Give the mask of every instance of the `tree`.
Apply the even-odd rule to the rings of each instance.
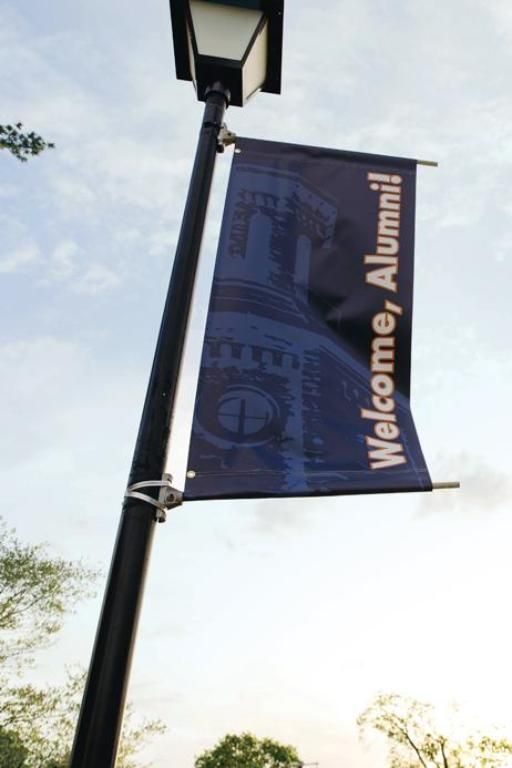
[[[52,142],[47,142],[39,135],[34,132],[26,133],[22,132],[23,124],[19,122],[14,125],[0,125],[0,149],[6,149],[15,157],[22,162],[26,162],[28,157],[37,155],[46,149],[51,149],[55,146]]]
[[[96,572],[79,563],[52,556],[44,546],[25,545],[18,540],[13,532],[7,530],[0,519],[0,768],[31,768],[66,768],[67,761],[77,719],[85,677],[82,671],[70,673],[64,686],[37,687],[20,679],[34,661],[34,654],[44,648],[61,628],[65,615],[74,608],[78,600],[92,593]],[[165,730],[161,721],[152,720],[135,723],[129,706],[124,721],[119,757],[115,768],[137,768],[136,754],[150,736]]]
[[[20,743],[26,747],[26,763],[21,763],[20,768],[67,768],[68,759],[79,711],[85,678],[85,674],[80,670],[69,674],[67,682],[62,686],[49,686],[45,688],[38,688],[31,685],[13,686],[2,690],[0,697],[0,734],[3,728],[16,735]],[[126,709],[116,768],[138,768],[137,754],[150,738],[163,732],[166,728],[160,720],[136,720],[130,704]],[[0,759],[0,767],[4,768],[4,764]]]
[[[269,738],[258,739],[250,733],[243,733],[239,735],[229,734],[217,743],[215,747],[202,753],[195,761],[195,768],[283,768],[302,765],[295,748],[291,746],[281,744]]]
[[[373,729],[383,735],[387,743],[389,768],[503,768],[510,765],[512,750],[512,741],[499,734],[487,735],[479,733],[460,735],[460,728],[454,736],[453,729],[440,727],[436,721],[435,711],[432,705],[394,694],[380,694],[358,719],[362,735]]]
[[[61,628],[65,614],[71,610],[79,599],[91,594],[91,586],[97,573],[79,562],[72,562],[61,558],[50,556],[43,545],[37,546],[22,544],[0,519],[0,674],[9,666],[15,665],[18,669],[31,663],[34,651],[43,648]]]
[[[3,768],[26,768],[26,759],[28,755],[28,751],[22,743],[17,734],[4,729],[0,727],[0,765]]]

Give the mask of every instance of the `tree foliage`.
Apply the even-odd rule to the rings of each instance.
[[[388,750],[388,760],[390,768],[504,768],[511,765],[512,741],[497,733],[490,735],[478,733],[460,735],[460,729],[438,726],[435,709],[429,704],[395,694],[380,694],[358,719],[358,724],[363,735],[374,729],[385,737]]]
[[[43,648],[61,628],[65,614],[71,610],[79,599],[90,594],[95,572],[81,564],[50,556],[44,547],[23,544],[0,522],[0,671],[7,665],[25,665],[30,662],[34,651]]]
[[[291,746],[281,744],[269,738],[257,739],[252,733],[243,733],[239,735],[229,733],[213,748],[202,753],[195,761],[195,768],[284,768],[301,765],[296,749]]]
[[[2,692],[0,708],[0,724],[19,737],[20,743],[28,747],[23,768],[67,768],[69,755],[78,716],[85,678],[84,672],[69,673],[67,683],[62,686],[39,688],[30,685],[16,686]],[[132,707],[128,704],[123,722],[123,727],[116,768],[138,768],[137,754],[151,737],[164,731],[165,727],[161,721],[147,719],[137,722],[133,713]]]
[[[39,688],[30,684],[12,685],[2,690],[0,709],[0,725],[10,732],[15,732],[21,741],[27,748],[26,768],[48,768],[60,765],[69,749],[77,716],[78,698],[81,688],[81,675],[70,675],[64,686]]]
[[[0,766],[3,768],[26,768],[26,759],[28,755],[28,751],[17,734],[13,732],[0,727]]]
[[[66,768],[79,710],[85,678],[83,671],[69,673],[65,685],[38,687],[22,679],[33,663],[35,654],[46,646],[61,628],[65,616],[81,598],[91,594],[96,572],[79,563],[52,556],[45,547],[22,544],[0,521],[0,768],[49,768]],[[155,720],[136,722],[129,706],[124,721],[119,756],[115,768],[137,768],[137,754],[148,738],[164,730],[163,723]]]
[[[29,157],[37,155],[47,149],[54,148],[54,144],[45,140],[39,135],[33,131],[28,133],[22,132],[23,124],[20,122],[13,125],[8,124],[4,125],[0,124],[0,149],[6,149],[15,157],[22,162],[26,162]]]

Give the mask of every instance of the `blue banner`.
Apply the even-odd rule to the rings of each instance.
[[[416,161],[411,160],[238,138],[230,177],[208,315],[191,438],[184,499],[315,495],[432,490],[431,484],[410,411],[410,376]]]

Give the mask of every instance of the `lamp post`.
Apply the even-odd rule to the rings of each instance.
[[[225,111],[229,104],[243,106],[251,95],[259,90],[280,93],[283,0],[170,0],[177,78],[193,81],[198,100],[206,102],[188,194],[144,405],[119,527],[70,761],[70,768],[113,768],[117,752],[128,680],[150,551],[156,520],[165,520],[165,509],[182,502],[164,473],[180,365],[216,154],[223,147],[221,130]]]

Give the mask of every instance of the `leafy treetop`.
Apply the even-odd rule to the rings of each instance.
[[[195,760],[195,768],[299,768],[302,764],[295,748],[288,745],[283,745],[269,738],[257,739],[252,733],[243,733],[239,735],[229,733],[211,749],[204,752]]]
[[[357,720],[362,734],[374,729],[386,738],[388,753],[388,761],[390,768],[505,768],[511,766],[512,742],[498,733],[489,735],[479,734],[452,735],[452,729],[444,729],[437,724],[434,709],[432,705],[395,694],[380,694]]]
[[[43,546],[34,546],[21,543],[5,526],[0,519],[0,673],[7,664],[20,666],[30,661],[34,651],[44,646],[61,627],[65,615],[79,599],[91,592],[91,585],[96,575],[94,571],[78,563],[49,555]]]

